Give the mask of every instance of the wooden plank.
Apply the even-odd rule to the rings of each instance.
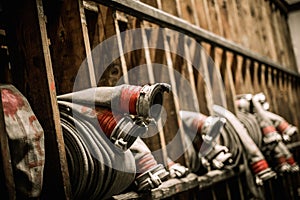
[[[233,113],[237,113],[237,110],[235,102],[235,98],[236,94],[234,86],[234,82],[233,80],[232,73],[233,57],[234,57],[231,53],[227,52],[224,51],[222,56],[221,71],[222,77],[223,79],[226,92],[226,95],[227,109]]]
[[[290,31],[288,23],[287,18],[284,14],[280,13],[277,13],[278,17],[279,24],[282,28],[281,30],[283,31],[284,41],[283,43],[285,44],[287,49],[286,48],[288,58],[290,65],[291,66],[288,66],[290,69],[297,70],[297,66],[296,59],[293,48],[293,44],[292,43]]]
[[[77,80],[78,82],[77,89],[85,89],[90,87],[89,73],[87,68],[80,69],[80,65],[86,65],[83,62],[86,57],[85,48],[82,32],[82,27],[80,18],[79,7],[79,3],[74,3],[69,0],[67,0],[60,4],[55,4],[52,2],[48,2],[47,6],[45,11],[47,15],[47,27],[49,36],[51,43],[50,49],[51,48],[53,71],[55,78],[56,84],[57,94],[62,94],[72,92],[74,85],[74,81],[79,73],[81,78]]]
[[[89,78],[91,87],[96,87],[97,85],[95,77],[94,64],[93,64],[91,48],[88,31],[87,26],[86,18],[84,10],[83,1],[84,0],[78,0],[80,16],[81,25],[84,44],[86,54],[86,58],[89,75]]]
[[[300,111],[300,106],[298,102],[298,100],[295,95],[296,92],[293,86],[293,78],[290,76],[288,76],[287,79],[287,91],[289,99],[290,105],[291,108],[295,108],[291,110],[293,110],[293,121],[292,123],[298,127],[300,126],[300,116],[296,114]]]
[[[117,19],[115,17],[114,22],[115,30],[116,32],[117,44],[120,57],[121,67],[123,74],[123,79],[125,84],[129,84],[129,80],[127,72],[128,72],[127,66],[124,54],[122,43],[121,34],[119,24]]]
[[[3,197],[3,198],[7,199],[12,200],[16,199],[16,191],[12,166],[9,144],[8,140],[8,136],[6,130],[4,115],[3,108],[1,90],[0,92],[0,140],[1,160],[0,165],[1,165],[0,169],[3,170],[1,173],[3,172],[3,180],[1,177],[1,186],[4,185],[4,190],[1,190],[0,192]]]
[[[166,59],[168,71],[168,74],[170,79],[170,83],[172,90],[173,95],[173,99],[175,111],[176,120],[178,125],[178,130],[176,130],[176,132],[179,131],[181,141],[182,145],[182,149],[179,149],[179,152],[186,149],[185,138],[185,132],[183,128],[183,125],[181,119],[177,116],[179,116],[180,106],[178,96],[178,92],[177,85],[173,68],[173,62],[171,57],[170,48],[170,44],[168,43],[167,36],[165,30],[163,30],[162,33],[164,48]],[[187,167],[189,167],[189,159],[188,155],[186,151],[183,151],[184,161]],[[172,155],[172,151],[170,149],[170,156]]]
[[[199,19],[195,16],[196,12],[196,11],[193,6],[193,2],[194,3],[196,2],[193,0],[179,0],[177,6],[178,8],[176,9],[180,9],[180,13],[182,14],[177,16],[191,23],[192,24],[196,24],[196,21],[194,21]]]
[[[266,97],[266,100],[270,103],[270,107],[272,104],[272,99],[268,86],[267,87],[268,81],[268,68],[264,65],[260,65],[260,83],[262,90],[262,91]]]
[[[254,67],[252,65],[252,61],[247,59],[248,60],[244,60],[244,63],[242,71],[243,74],[242,74],[244,81],[245,92],[248,93],[253,94],[253,92],[254,92],[252,83],[253,83],[251,75],[250,68]]]
[[[9,19],[7,26],[9,42],[9,47],[11,55],[16,57],[12,60],[13,83],[27,98],[35,114],[43,127],[45,140],[45,159],[44,176],[42,198],[50,199],[54,196],[60,198],[69,199],[71,195],[71,191],[64,145],[60,123],[59,113],[56,98],[55,84],[50,56],[49,43],[46,27],[46,18],[43,11],[42,1],[38,0],[27,1],[22,3],[21,9],[16,9],[14,1],[9,2],[8,7]]]
[[[99,5],[98,6],[99,10],[97,22],[98,35],[95,35],[96,41],[99,41],[96,45],[111,37],[115,36],[115,22],[113,17],[114,11],[113,9],[105,6]],[[99,64],[97,63],[100,63],[102,59],[105,59],[105,56],[101,57],[94,56],[93,58],[95,66],[99,66],[95,68],[95,72],[96,74],[100,74],[102,70],[103,74],[98,83],[98,86],[115,86],[118,82],[122,76],[123,73],[122,70],[120,62],[120,58],[116,59],[112,64],[108,66],[103,66],[107,68],[105,69],[101,69]],[[114,41],[111,41],[113,46],[117,46],[115,39]],[[106,48],[111,48],[109,47],[103,47]]]
[[[267,82],[267,86],[269,93],[270,98],[270,102],[271,106],[270,105],[270,110],[276,113],[278,113],[277,105],[279,104],[277,104],[276,93],[277,91],[275,90],[274,83],[275,78],[273,72],[274,71],[270,68],[267,68],[267,74],[268,78]]]
[[[234,73],[233,71],[234,75],[235,85],[236,94],[242,94],[246,92],[244,86],[244,80],[242,75],[243,59],[243,58],[239,56],[235,56],[234,58],[234,60],[235,58],[233,67]]]
[[[220,17],[220,21],[222,24],[223,33],[223,37],[229,40],[233,40],[235,36],[234,29],[234,25],[233,23],[231,10],[229,10],[228,6],[228,2],[222,0],[218,0],[217,3],[219,6]]]
[[[198,1],[193,0],[191,1],[195,1],[195,12],[197,15],[198,19],[197,21],[199,22],[198,25],[196,24],[198,26],[204,29],[208,29],[209,24],[208,26],[207,19],[205,18],[210,17],[204,14],[205,10],[204,11],[203,1],[201,0],[196,0]],[[196,22],[196,19],[195,20]]]
[[[157,5],[161,5],[161,9],[159,6],[158,9],[160,9],[174,16],[178,16],[178,11],[176,7],[176,0],[158,0],[158,1]]]
[[[157,23],[190,35],[194,37],[203,41],[207,41],[212,44],[214,44],[226,50],[231,51],[239,55],[243,55],[252,59],[268,65],[294,75],[298,77],[298,74],[290,70],[286,69],[270,60],[247,49],[247,50],[243,47],[227,40],[223,38],[210,33],[198,27],[190,25],[187,26],[186,21],[175,17],[150,6],[149,6],[138,1],[120,0],[110,0],[106,1],[102,0],[96,0],[97,2],[102,3],[109,6],[114,6],[121,10],[125,12],[129,12],[135,16],[140,18],[145,19],[151,22]]]
[[[141,31],[145,57],[149,79],[149,83],[152,84],[156,82],[152,66],[151,58],[149,49],[148,40],[145,31],[145,27],[143,22],[141,22],[140,25],[142,30]],[[159,138],[155,137],[153,137],[151,138],[152,142],[159,144],[155,141],[159,141],[160,145],[158,145],[161,150],[162,155],[157,155],[155,156],[159,156],[159,160],[165,165],[163,166],[167,166],[168,160],[167,161],[168,155],[166,144],[165,135],[162,122],[161,119],[158,123],[158,134]],[[152,147],[151,150],[153,151],[157,150]],[[148,144],[149,144],[149,137],[147,145]]]
[[[261,82],[261,77],[262,75],[260,69],[261,71],[261,66],[256,62],[254,62],[252,66],[253,70],[253,74],[251,74],[251,75],[253,82],[253,92],[256,93],[254,94],[259,93],[263,91],[262,89]]]
[[[263,25],[262,30],[263,38],[266,42],[267,46],[265,46],[264,50],[267,51],[263,54],[266,55],[277,62],[277,58],[276,49],[273,37],[274,37],[272,33],[271,23],[270,19],[268,15],[268,2],[267,2],[263,0],[258,0],[258,4],[261,5],[260,10],[261,8],[260,13],[262,13],[262,23]]]
[[[232,41],[239,43],[241,42],[241,33],[239,21],[236,0],[227,0],[227,4],[226,4],[228,8],[228,12],[230,12],[230,16],[231,20],[228,22],[231,22],[230,26],[233,31],[232,37]]]
[[[286,51],[285,46],[283,43],[283,42],[285,43],[281,29],[281,25],[280,27],[277,18],[277,12],[279,12],[279,10],[277,10],[276,11],[274,3],[269,6],[270,8],[270,13],[269,13],[272,26],[275,43],[277,48],[276,49],[277,54],[278,62],[284,65],[289,67],[289,64],[287,59],[286,58]]]
[[[209,11],[208,1],[204,0],[202,0],[202,3],[204,11],[206,22],[207,26],[207,30],[211,32],[212,32],[213,28],[212,27],[212,22]]]

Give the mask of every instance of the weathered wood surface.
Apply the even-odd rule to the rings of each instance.
[[[54,78],[52,68],[52,61],[50,56],[49,43],[46,27],[46,18],[43,11],[43,6],[41,0],[22,2],[22,5],[16,10],[15,5],[15,1],[9,1],[8,6],[9,12],[7,12],[9,21],[7,21],[8,44],[10,51],[10,55],[14,58],[11,62],[13,83],[27,98],[32,107],[44,130],[45,144],[45,155],[44,182],[42,196],[46,198],[50,198],[54,195],[58,197],[67,199],[71,197],[70,192],[70,186],[64,146],[57,103],[56,102],[56,95]]]

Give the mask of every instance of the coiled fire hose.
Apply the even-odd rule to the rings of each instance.
[[[271,148],[272,153],[277,161],[277,165],[278,171],[282,172],[287,171],[298,171],[299,167],[296,163],[293,158],[293,156],[289,151],[285,144],[282,141],[282,137],[279,135],[274,126],[273,123],[269,117],[270,113],[263,109],[263,108],[260,102],[259,103],[260,94],[258,95],[254,95],[252,99],[252,102],[255,109],[255,115],[259,124],[261,129],[264,136],[263,141],[265,145],[273,146],[273,149]],[[292,167],[288,167],[288,165],[290,166]]]
[[[256,121],[261,130],[262,131],[249,132],[252,138],[259,138],[257,142],[262,145],[261,147],[264,151],[270,158],[268,160],[272,165],[272,166],[276,167],[278,172],[291,171],[298,171],[299,167],[294,160],[292,155],[284,143],[282,142],[282,137],[287,136],[294,134],[297,129],[291,125],[290,125],[281,117],[277,115],[267,111],[268,106],[263,106],[267,103],[265,100],[265,96],[261,93],[252,96],[251,94],[241,95],[237,101],[238,108],[241,110],[240,115],[246,127],[250,128],[249,123],[246,121],[252,120],[250,124],[254,125],[253,118],[249,118],[250,114],[246,114],[247,112],[251,112],[255,114]],[[275,127],[283,132],[281,137],[276,130]],[[260,143],[259,133],[263,135]],[[276,161],[272,160],[274,157]],[[247,117],[244,116],[247,115]]]
[[[222,128],[225,123],[225,119],[223,118],[210,116],[206,116],[200,113],[188,111],[183,111],[183,109],[180,113],[181,118],[184,123],[187,135],[193,140],[193,144],[198,155],[199,159],[202,159],[201,163],[209,170],[212,169],[221,169],[227,162],[231,162],[231,154],[225,146],[218,145],[215,141],[219,134]]]
[[[271,120],[274,126],[277,130],[282,136],[282,138],[286,141],[290,141],[290,137],[296,133],[298,132],[298,128],[290,124],[282,117],[274,113],[268,111],[269,107],[269,103],[266,101],[266,97],[263,93],[259,93],[255,95],[255,97],[259,103],[261,103],[263,110],[265,110],[265,117],[266,117]],[[255,113],[255,109],[254,106],[252,102],[252,96],[254,95],[248,94],[238,95],[238,99],[236,102],[238,107],[241,111],[251,113]]]
[[[114,111],[122,113],[127,113],[147,118],[148,117],[158,118],[160,114],[160,109],[151,109],[153,105],[157,104],[161,105],[163,100],[163,92],[169,92],[170,88],[170,85],[165,83],[155,83],[157,84],[140,86],[128,85],[125,84],[113,87],[99,87],[87,89],[83,90],[58,96],[58,100],[67,101],[87,105],[106,107]]]
[[[131,185],[135,178],[135,172],[136,170],[134,157],[130,151],[122,151],[114,146],[108,139],[108,135],[101,134],[101,130],[89,118],[94,114],[94,119],[98,121],[97,116],[93,111],[84,106],[59,101],[60,112],[61,116],[61,122],[66,145],[66,150],[69,169],[74,199],[80,199],[84,198],[95,199],[105,199],[121,192],[129,186]],[[83,115],[75,110],[80,108],[84,110]],[[113,128],[115,130],[119,123]],[[146,130],[143,127],[141,130]]]
[[[139,190],[142,190],[155,187],[169,174],[162,165],[157,164],[154,158],[147,153],[144,159],[134,158],[131,152],[126,150],[131,147],[139,136],[144,134],[147,130],[146,124],[144,122],[149,120],[149,117],[159,118],[160,110],[154,110],[150,107],[155,104],[162,104],[163,92],[169,89],[169,84],[156,84],[151,86],[147,85],[142,87],[136,86],[123,85],[115,87],[110,87],[94,88],[64,95],[58,97],[61,116],[61,120],[66,142],[66,149],[69,168],[71,176],[72,188],[75,200],[83,197],[93,199],[104,199],[121,192],[129,186],[135,180],[136,167],[136,163],[139,170],[152,175],[155,180],[149,184],[147,176],[142,175],[137,177],[138,186]],[[138,139],[144,148],[147,148],[140,139]],[[148,166],[149,162],[149,157],[150,159],[153,165]],[[142,151],[136,155],[144,155]],[[113,113],[110,109],[115,108]],[[106,105],[106,109],[102,108]]]
[[[269,167],[263,155],[257,146],[249,135],[247,131],[241,122],[236,118],[234,114],[220,106],[214,105],[213,108],[214,112],[221,117],[227,118],[226,119],[228,124],[231,124],[235,131],[238,135],[240,140],[243,147],[252,171],[256,178],[256,183],[261,184],[263,180],[264,181],[269,179],[275,176],[275,174]]]

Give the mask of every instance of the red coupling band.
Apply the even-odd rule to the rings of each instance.
[[[295,161],[292,155],[291,157],[287,158],[286,161],[288,164],[292,166],[293,165],[297,163]]]
[[[275,130],[274,126],[268,126],[264,128],[263,129],[263,134],[266,135],[273,132],[276,132],[276,128]]]
[[[252,164],[251,165],[252,171],[256,174],[260,173],[260,172],[269,168],[268,163],[267,164],[266,160],[261,160],[256,162]]]
[[[277,128],[280,133],[284,133],[285,130],[289,127],[289,123],[285,121],[282,121],[277,127]]]
[[[120,103],[119,101],[121,111],[128,112],[131,114],[137,114],[136,106],[139,95],[142,88],[141,86],[126,86],[122,89],[121,94]]]
[[[287,162],[286,158],[283,156],[278,158],[277,157],[277,162],[279,166],[282,165]]]

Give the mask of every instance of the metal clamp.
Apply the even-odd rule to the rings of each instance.
[[[184,166],[180,165],[182,164],[176,163],[174,164],[169,168],[170,176],[173,178],[180,178],[185,176],[189,173],[189,169]]]
[[[268,168],[264,170],[255,175],[255,181],[257,185],[263,185],[263,182],[268,180],[272,178],[276,178],[276,176],[277,176],[275,172],[269,168]]]
[[[274,132],[269,133],[263,137],[263,140],[265,144],[270,144],[276,142],[278,142],[282,140],[282,138],[276,131]]]
[[[138,191],[142,191],[152,189],[157,187],[162,184],[162,181],[166,179],[169,175],[169,174],[163,166],[164,165],[159,164],[158,165],[140,175],[136,178],[135,183],[138,188]]]
[[[131,147],[132,143],[133,144],[137,137],[142,135],[147,132],[147,127],[143,121],[139,118],[128,115],[122,118],[118,123],[114,129],[110,137],[110,140],[119,148],[124,151]]]

